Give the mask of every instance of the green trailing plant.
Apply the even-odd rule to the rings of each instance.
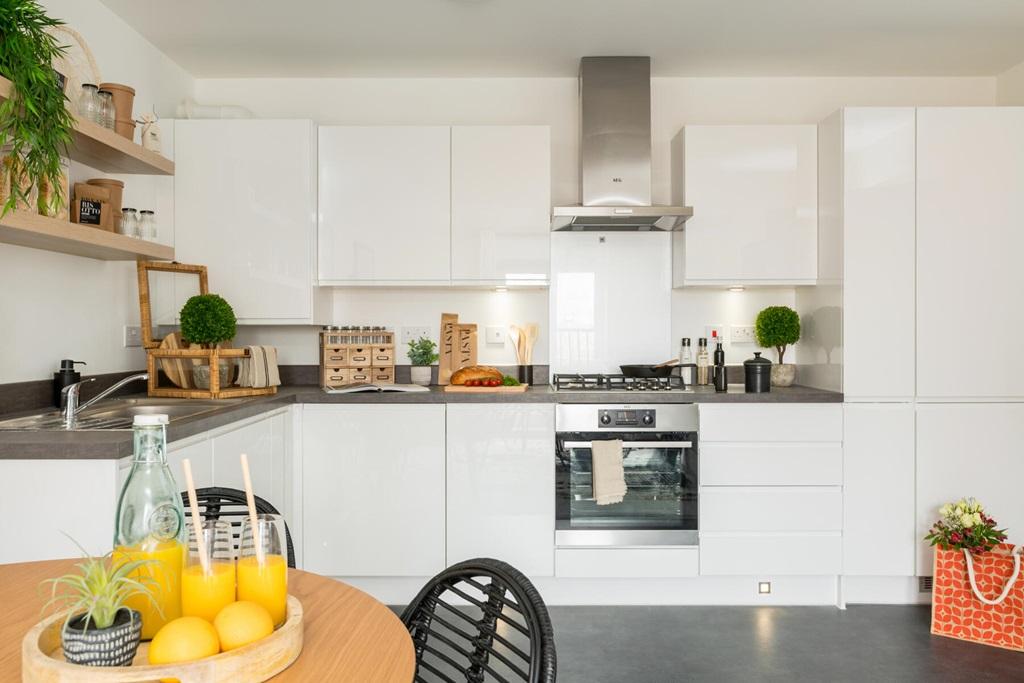
[[[237,320],[232,308],[228,302],[217,294],[203,294],[190,297],[180,311],[181,333],[184,340],[208,348],[220,343],[233,339],[236,333]]]
[[[778,355],[778,363],[783,365],[784,355],[788,346],[799,341],[801,328],[799,315],[791,308],[784,306],[771,306],[762,310],[758,315],[755,322],[755,333],[758,345],[764,348],[775,348]]]
[[[61,157],[66,156],[71,140],[74,118],[66,106],[67,100],[52,66],[54,59],[63,54],[64,49],[46,29],[62,25],[62,21],[49,17],[36,0],[0,0],[0,74],[13,83],[11,97],[0,103],[0,148],[10,144],[9,156],[15,168],[11,169],[15,178],[23,176],[33,183],[44,183],[52,190],[46,199],[55,212],[65,201]],[[0,211],[2,216],[17,206],[28,204],[28,183],[10,182],[11,191]]]
[[[439,359],[439,355],[436,352],[437,345],[434,341],[424,337],[408,342],[408,350],[407,354],[413,366],[429,366]]]
[[[138,569],[155,560],[115,561],[110,553],[100,557],[92,557],[82,548],[84,559],[75,566],[79,571],[43,581],[41,586],[49,586],[49,599],[43,608],[44,612],[52,608],[59,610],[68,610],[65,626],[74,618],[82,616],[83,631],[90,627],[104,629],[112,626],[120,609],[124,608],[128,599],[137,595],[144,595],[162,616],[161,607],[154,597],[159,589],[159,583],[151,576],[135,575]]]

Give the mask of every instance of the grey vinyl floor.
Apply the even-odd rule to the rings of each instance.
[[[1024,654],[929,635],[929,607],[908,606],[850,606],[845,612],[831,607],[607,607],[548,607],[555,631],[559,683],[791,682],[1024,681]]]

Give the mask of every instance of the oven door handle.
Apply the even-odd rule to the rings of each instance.
[[[623,441],[623,448],[691,448],[693,444],[689,441]],[[580,448],[591,448],[594,441],[566,441],[561,444],[565,449]]]

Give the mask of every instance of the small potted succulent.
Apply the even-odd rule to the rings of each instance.
[[[70,663],[88,666],[116,667],[129,665],[135,656],[140,642],[142,623],[142,614],[126,606],[126,600],[137,595],[145,595],[160,612],[159,604],[153,600],[155,580],[150,577],[133,575],[139,568],[153,560],[115,561],[109,553],[102,557],[92,557],[87,554],[77,566],[80,571],[44,581],[50,587],[50,598],[43,609],[67,610],[67,617],[62,628],[62,645],[65,658]]]
[[[236,333],[237,319],[230,304],[217,294],[202,294],[191,297],[180,311],[181,335],[186,342],[208,349],[234,338]],[[202,363],[193,366],[193,381],[199,389],[208,389],[210,385],[210,368],[208,364]],[[231,384],[234,367],[234,362],[222,358],[219,363],[219,383],[222,388]]]
[[[784,364],[784,355],[788,347],[799,340],[801,327],[799,315],[791,308],[784,306],[770,306],[760,312],[755,321],[755,334],[758,345],[765,348],[775,347],[778,355],[778,363],[771,368],[771,382],[773,386],[786,387],[791,386],[795,379],[795,364]]]
[[[423,386],[429,386],[431,382],[431,365],[438,360],[439,356],[436,352],[437,345],[434,341],[424,337],[409,342],[407,354],[412,364],[411,373],[411,379],[413,383]]]

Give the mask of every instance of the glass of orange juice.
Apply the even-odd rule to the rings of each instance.
[[[237,600],[256,602],[266,608],[276,626],[283,624],[287,614],[287,586],[286,537],[284,519],[279,515],[260,513],[254,530],[250,517],[243,518],[237,566]]]
[[[189,525],[190,531],[188,553],[182,573],[181,598],[182,616],[197,616],[212,622],[221,609],[235,600],[236,582],[234,556],[230,522],[210,519],[203,522],[200,529],[205,541],[206,562],[205,567],[201,557],[194,524]]]

